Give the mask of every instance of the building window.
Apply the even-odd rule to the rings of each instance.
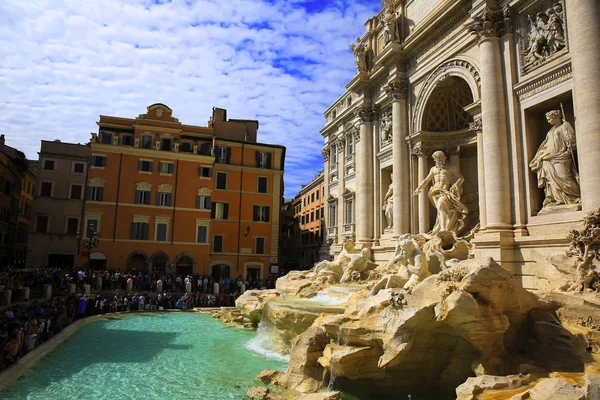
[[[216,175],[216,189],[220,189],[225,190],[227,185],[227,174],[223,172],[217,172]]]
[[[53,182],[41,182],[40,185],[40,196],[43,197],[50,197],[52,196],[53,188]]]
[[[315,201],[315,194],[314,191],[311,195],[311,199],[310,201],[311,203]]]
[[[215,161],[218,163],[225,164],[230,164],[230,157],[231,155],[230,148],[226,147],[223,147],[219,146],[218,148],[217,146],[216,159]]]
[[[73,162],[72,165],[72,173],[75,174],[83,174],[85,171],[85,163],[79,162]]]
[[[134,240],[148,240],[149,226],[150,225],[146,222],[133,222],[131,228],[131,239]]]
[[[210,156],[211,154],[211,143],[207,142],[201,142],[199,148],[199,154],[204,155]]]
[[[171,151],[172,149],[172,144],[173,140],[170,138],[162,138],[161,143],[161,150],[166,151]]]
[[[37,216],[36,219],[35,232],[38,233],[48,233],[49,221],[49,217],[47,216]]]
[[[320,216],[320,209],[317,208],[315,211],[315,219],[318,220],[319,220]]]
[[[102,168],[106,166],[106,156],[97,155],[93,155],[91,159],[91,166],[97,168]]]
[[[352,134],[346,137],[346,145],[347,155],[350,155],[354,153],[354,142]]]
[[[138,171],[143,172],[150,172],[150,174],[153,170],[153,162],[148,160],[139,160],[138,163]]]
[[[320,196],[320,190],[318,190],[315,192],[316,196],[316,200],[318,200]]]
[[[172,205],[171,204],[172,194],[167,192],[158,192],[157,195],[157,201],[156,205],[159,206],[164,206],[168,207]]]
[[[264,222],[269,222],[269,218],[270,210],[269,206],[257,205],[255,205],[253,209],[253,221]]]
[[[76,235],[79,230],[79,218],[73,217],[67,217],[66,228],[66,234],[71,235]]]
[[[141,147],[145,149],[152,149],[152,136],[150,135],[143,135],[141,138]]]
[[[197,209],[210,210],[211,208],[211,196],[205,195],[199,195],[197,196],[196,207]]]
[[[218,253],[224,252],[223,251],[223,235],[214,235],[213,238],[213,252]]]
[[[258,193],[267,193],[268,189],[268,178],[266,177],[259,177],[258,180]]]
[[[201,225],[197,226],[197,235],[196,242],[199,243],[208,243],[208,226],[204,225]]]
[[[330,163],[332,166],[337,164],[338,160],[337,159],[337,146],[335,145],[331,145],[330,152]]]
[[[199,169],[199,177],[207,178],[211,178],[212,176],[212,167],[208,167],[200,166]]]
[[[43,167],[44,170],[55,170],[56,164],[55,160],[44,160]]]
[[[192,153],[193,149],[193,147],[192,143],[188,142],[181,142],[180,145],[180,152],[183,152]]]
[[[346,224],[352,224],[353,222],[353,200],[347,200],[345,204],[346,208],[345,221]]]
[[[87,191],[87,200],[92,201],[103,201],[103,192],[104,188],[100,187],[90,186]]]
[[[257,237],[255,243],[255,254],[265,254],[265,238],[259,237]]]
[[[111,133],[105,132],[101,132],[101,143],[104,144],[112,144],[112,140],[113,134]]]
[[[124,145],[129,146],[133,146],[134,144],[134,136],[130,134],[121,134],[121,144]]]
[[[212,219],[216,219],[227,220],[228,218],[228,203],[218,202],[214,202],[211,206],[211,217]]]
[[[81,185],[75,184],[71,184],[70,189],[70,194],[69,198],[72,199],[81,200],[82,198],[83,186]]]
[[[271,168],[271,153],[267,152],[256,151],[256,166],[259,168]]]
[[[161,242],[166,242],[167,240],[168,223],[157,223],[156,228],[156,239],[154,240]]]
[[[160,162],[159,165],[159,170],[160,174],[167,175],[172,175],[174,170],[174,163],[170,162]]]
[[[135,204],[140,204],[149,205],[150,203],[150,198],[151,192],[148,190],[136,190],[135,200]]]

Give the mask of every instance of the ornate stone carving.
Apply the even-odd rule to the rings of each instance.
[[[345,238],[342,244],[342,249],[334,261],[327,261],[327,260],[317,263],[313,269],[314,275],[331,276],[335,282],[339,282],[353,255],[355,250],[355,246],[354,241],[350,238]]]
[[[93,177],[88,180],[88,186],[93,187],[102,187],[104,186],[105,180],[99,177]]]
[[[357,44],[350,44],[349,48],[350,47],[354,55],[354,58],[357,70],[360,74],[368,71],[367,58],[367,47],[365,43],[361,43],[360,38],[356,38]]]
[[[538,187],[545,190],[545,198],[540,213],[552,211],[555,206],[580,203],[580,195],[579,178],[575,163],[576,136],[573,129],[569,122],[561,118],[561,110],[553,110],[546,113],[547,120],[552,126],[536,153],[529,166],[537,175]]]
[[[173,151],[175,152],[179,152],[180,143],[179,142],[175,142],[174,145]]]
[[[197,192],[198,195],[210,196],[211,194],[211,189],[210,189],[206,187],[203,187],[197,190]]]
[[[588,213],[584,219],[584,226],[582,230],[573,230],[568,237],[570,241],[570,247],[567,252],[567,256],[574,256],[577,261],[577,265],[576,269],[577,275],[577,281],[571,284],[568,289],[576,291],[593,290],[600,290],[600,274],[592,262],[595,260],[600,260],[600,207],[598,209],[592,212]]]
[[[384,232],[393,232],[393,218],[394,214],[393,197],[393,173],[390,173],[390,183],[387,191],[383,198],[383,206],[382,208],[384,212],[385,217],[387,224]]]
[[[389,83],[384,87],[386,94],[395,101],[402,99],[407,99],[408,87],[409,82],[405,79],[399,79],[401,80],[396,80]]]
[[[330,149],[329,145],[325,145],[322,150],[321,152],[325,162],[327,162],[329,159],[330,153]]]
[[[482,131],[482,118],[481,114],[480,114],[473,116],[473,122],[470,122],[469,125],[469,129],[472,131],[478,132]]]
[[[467,30],[471,33],[478,36],[480,42],[488,38],[495,37],[500,37],[509,32],[512,31],[512,20],[509,7],[507,5],[502,9],[492,9],[487,7],[481,15],[474,17],[472,21],[466,25]]]
[[[98,143],[98,134],[94,132],[92,132],[91,135],[91,143]]]
[[[373,118],[373,108],[369,106],[362,106],[357,108],[354,112],[356,118],[362,123],[368,122],[372,122]]]
[[[524,73],[528,72],[536,68],[550,60],[568,51],[567,46],[566,14],[563,0],[555,1],[551,3],[546,2],[534,11],[523,15],[520,22],[519,35],[519,49],[521,61],[521,68]]]
[[[430,154],[430,149],[422,144],[423,143],[418,143],[414,146],[413,146],[411,150],[413,155],[417,157],[425,156],[426,157]]]
[[[436,222],[432,230],[428,235],[434,235],[440,232],[448,231],[457,234],[464,227],[464,219],[468,213],[466,206],[461,202],[463,177],[458,170],[446,168],[446,155],[441,151],[435,151],[432,156],[436,165],[430,169],[430,171],[426,178],[421,182],[413,194],[416,195],[427,186],[432,183],[429,193],[429,198],[431,202],[437,210],[437,215]]]
[[[384,13],[380,19],[381,24],[384,26],[384,40],[385,46],[391,42],[400,42],[400,30],[398,24],[398,15],[395,10],[396,0],[384,0],[383,3],[385,9]]]
[[[148,182],[139,182],[137,183],[136,184],[136,189],[139,190],[151,190],[152,184]]]
[[[155,141],[155,150],[160,150],[160,144],[161,144],[160,140],[156,140],[158,141]]]
[[[140,138],[135,138],[134,141],[134,146],[135,148],[139,148],[140,146]]]
[[[391,110],[387,110],[382,113],[381,118],[381,141],[383,145],[387,144],[392,142],[392,114]]]

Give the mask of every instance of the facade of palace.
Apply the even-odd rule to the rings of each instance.
[[[491,256],[518,278],[525,288],[540,288],[548,278],[545,266],[568,247],[567,236],[570,230],[579,227],[585,214],[600,207],[600,133],[600,23],[600,3],[595,0],[386,0],[380,13],[366,22],[366,33],[351,46],[358,71],[346,87],[346,92],[325,111],[326,123],[321,132],[324,137],[327,242],[332,255],[340,251],[344,237],[354,237],[359,247],[372,247],[376,262],[387,260],[399,234],[437,232],[441,228],[471,239],[477,256]]]
[[[278,262],[279,211],[282,195],[285,147],[257,143],[258,121],[228,119],[226,110],[215,108],[208,126],[184,125],[172,116],[172,109],[162,104],[152,104],[146,112],[135,119],[100,115],[98,134],[92,134],[90,167],[88,174],[83,225],[85,229],[84,240],[94,231],[102,233],[98,247],[91,250],[91,264],[115,269],[162,273],[168,272],[237,277],[243,276],[254,281],[270,274],[270,265]],[[82,254],[77,264],[86,264],[86,256]]]
[[[298,245],[296,249],[298,265],[296,269],[311,269],[319,259],[319,252],[322,242],[324,226],[324,173],[320,172],[311,182],[303,186],[294,199],[292,205],[294,213],[294,220],[297,221],[295,235],[299,236]]]

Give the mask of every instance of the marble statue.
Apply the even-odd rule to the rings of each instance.
[[[385,275],[381,280],[376,283],[370,291],[368,295],[375,295],[382,289],[396,288],[400,287],[410,291],[417,284],[429,275],[428,262],[427,258],[420,248],[416,240],[409,234],[404,234],[398,238],[393,256],[388,263],[388,265],[398,265],[398,273]]]
[[[553,6],[544,12],[539,12],[534,16],[529,14],[529,31],[526,37],[526,47],[522,53],[526,64],[531,64],[540,61],[564,48],[566,44],[564,20],[562,17],[563,9],[561,2],[556,2]]]
[[[353,240],[347,237],[342,244],[342,249],[334,261],[325,260],[317,263],[313,269],[314,275],[331,275],[336,281],[340,280],[345,270],[350,262],[355,249],[355,245]]]
[[[462,185],[464,181],[463,177],[457,169],[451,169],[446,167],[446,155],[441,151],[435,151],[432,156],[436,165],[430,169],[430,171],[426,178],[421,182],[412,195],[416,195],[420,192],[431,182],[433,182],[428,195],[431,202],[437,210],[437,217],[435,225],[429,235],[433,235],[443,231],[449,231],[457,234],[464,227],[464,219],[468,213],[466,206],[460,200],[462,193]],[[453,177],[457,180],[452,184]]]
[[[384,15],[380,18],[381,22],[384,27],[384,41],[386,45],[391,42],[400,42],[400,35],[397,22],[398,16],[394,10],[394,6],[388,1],[386,5]]]
[[[561,118],[561,111],[554,110],[546,113],[547,120],[552,126],[536,153],[529,166],[537,175],[538,187],[545,189],[545,196],[542,211],[556,205],[567,204],[576,204],[580,202],[580,196],[579,177],[576,169],[574,152],[576,143],[575,133],[569,122]]]
[[[367,63],[366,58],[367,52],[367,48],[366,44],[360,42],[360,38],[357,38],[357,44],[351,44],[350,47],[354,55],[356,65],[358,72],[367,72]]]
[[[600,208],[587,214],[584,219],[584,226],[582,230],[574,230],[569,234],[570,246],[567,252],[567,256],[575,257],[577,262],[576,267],[576,281],[571,284],[567,289],[571,291],[589,291],[593,290],[600,291],[600,270],[594,264],[594,260],[600,260]]]
[[[381,139],[383,145],[392,141],[392,115],[391,111],[388,111],[381,114]]]
[[[371,254],[371,250],[366,247],[361,250],[360,254],[354,254],[350,257],[350,261],[347,267],[344,272],[340,282],[345,283],[360,280],[361,276],[361,272],[365,271],[367,268],[377,266],[370,261]]]
[[[385,232],[389,232],[393,231],[393,216],[394,212],[393,207],[393,178],[391,173],[390,176],[390,184],[386,193],[383,199],[383,206],[382,208],[385,214],[385,218],[387,223],[387,227],[385,228]]]

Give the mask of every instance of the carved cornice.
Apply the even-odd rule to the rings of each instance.
[[[480,43],[485,40],[494,37],[501,37],[508,33],[512,33],[513,28],[510,8],[507,4],[503,9],[493,9],[486,7],[482,14],[473,18],[472,22],[466,24],[467,30],[472,34],[477,36]]]
[[[430,132],[420,131],[410,137],[409,140],[411,145],[410,147],[414,155],[426,155],[431,153],[432,151],[439,150],[445,151],[450,148],[456,148],[460,146],[465,146],[473,143],[476,141],[477,131],[470,128],[452,132]]]
[[[396,101],[407,98],[409,81],[406,79],[400,79],[400,80],[389,82],[384,88],[387,95],[389,97],[394,101]]]
[[[572,66],[570,62],[565,64],[554,70],[540,76],[536,79],[526,83],[517,85],[514,87],[515,91],[519,98],[519,100],[523,100],[547,89],[572,78]]]
[[[358,118],[361,123],[372,122],[373,118],[373,108],[370,106],[361,106],[354,111],[355,117]]]
[[[411,151],[414,156],[419,157],[428,157],[431,151],[431,149],[425,146],[421,143],[417,143],[414,147],[411,148]]]

